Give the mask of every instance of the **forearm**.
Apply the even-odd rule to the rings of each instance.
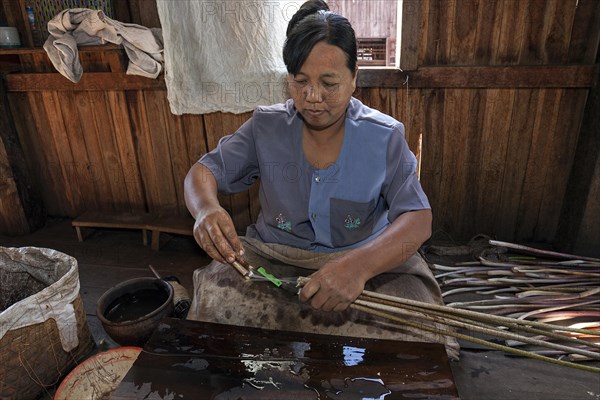
[[[431,235],[432,214],[430,210],[420,210],[402,214],[379,236],[365,245],[348,252],[342,257],[347,265],[351,265],[356,269],[355,273],[361,275],[365,282],[373,277],[398,267],[410,258]]]
[[[218,206],[219,202],[217,196],[218,191],[216,179],[210,170],[201,163],[195,163],[186,176],[184,183],[184,195],[186,206],[195,220],[204,208],[214,206]]]

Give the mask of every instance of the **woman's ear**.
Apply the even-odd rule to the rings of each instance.
[[[356,66],[354,72],[353,81],[353,85],[354,91],[356,91],[357,85],[358,72],[359,70],[358,66]]]

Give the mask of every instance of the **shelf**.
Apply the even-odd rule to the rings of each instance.
[[[18,48],[0,48],[0,55],[18,55],[27,54],[46,53],[43,47],[20,47]],[[100,52],[111,51],[115,50],[118,51],[123,49],[122,45],[107,44],[103,45],[83,46],[78,47],[79,53],[91,52]]]

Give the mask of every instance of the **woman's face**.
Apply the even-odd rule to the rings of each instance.
[[[313,48],[297,75],[288,74],[288,82],[291,96],[298,111],[302,116],[306,125],[312,130],[323,130],[332,126],[344,117],[347,106],[356,87],[356,80],[357,74],[353,75],[346,65],[346,57],[344,52],[336,46],[330,45],[324,42],[319,42]]]

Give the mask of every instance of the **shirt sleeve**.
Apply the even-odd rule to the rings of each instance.
[[[417,165],[417,161],[414,155],[410,150],[404,136],[404,126],[400,123],[391,136],[387,151],[386,175],[383,187],[383,194],[389,208],[388,213],[388,219],[391,223],[400,215],[406,212],[431,208],[427,197],[422,188],[418,178],[416,169]]]
[[[256,180],[259,176],[259,169],[255,144],[253,128],[254,116],[247,121],[233,134],[225,136],[219,140],[217,147],[200,158],[199,162],[208,168],[213,174],[217,182],[219,192],[228,194],[241,192],[247,190]]]

